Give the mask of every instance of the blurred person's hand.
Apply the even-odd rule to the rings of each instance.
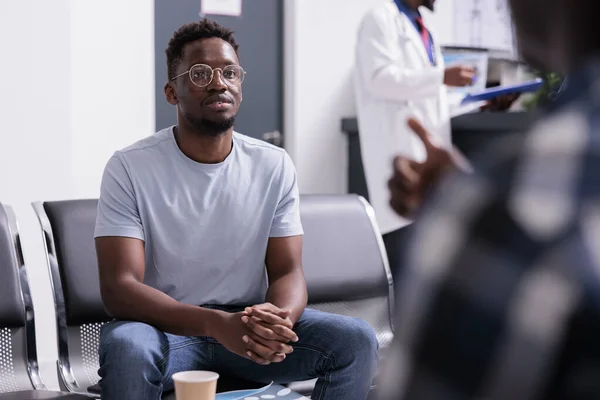
[[[471,67],[465,66],[455,66],[446,68],[444,76],[444,84],[450,86],[457,87],[461,87],[468,86],[472,84],[475,77],[475,69]]]
[[[402,157],[396,157],[393,162],[394,173],[388,184],[391,194],[390,205],[400,216],[411,218],[417,209],[421,206],[426,195],[432,187],[438,183],[443,175],[449,170],[461,170],[465,172],[471,172],[472,168],[464,156],[455,148],[449,151],[434,143],[431,136],[421,124],[415,119],[411,118],[408,122],[409,127],[415,132],[425,145],[426,153],[426,160],[421,163]]]

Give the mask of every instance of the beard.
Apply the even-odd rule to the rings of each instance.
[[[183,118],[187,121],[188,125],[198,134],[203,136],[216,137],[226,134],[235,124],[235,115],[232,117],[225,120],[215,121],[200,117],[193,116],[181,109]]]
[[[223,135],[235,125],[235,117],[232,117],[226,120],[217,122],[206,119],[200,119],[194,123],[194,127],[196,131],[201,132],[205,135],[212,137],[217,137]]]

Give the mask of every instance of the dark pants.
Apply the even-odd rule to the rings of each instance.
[[[394,280],[395,286],[404,268],[406,254],[406,250],[408,247],[408,242],[410,238],[412,230],[412,224],[403,228],[388,233],[383,235],[383,239],[387,254],[392,275]]]

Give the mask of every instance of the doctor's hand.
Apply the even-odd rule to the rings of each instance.
[[[390,205],[400,216],[411,218],[422,204],[427,193],[438,183],[445,173],[451,170],[460,170],[471,173],[472,169],[466,158],[456,149],[448,150],[434,143],[431,136],[417,120],[411,118],[408,122],[409,127],[415,132],[425,145],[426,153],[426,160],[422,163],[401,157],[395,157],[393,164],[394,172],[392,177],[388,182],[388,186],[391,193]]]
[[[475,77],[475,72],[474,68],[466,66],[454,66],[446,69],[444,76],[444,84],[449,86],[458,87],[462,87],[467,86],[472,84]]]

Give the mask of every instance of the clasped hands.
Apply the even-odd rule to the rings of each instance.
[[[267,365],[273,362],[280,362],[284,360],[287,354],[293,353],[293,349],[289,342],[298,342],[298,337],[292,329],[294,325],[290,319],[291,311],[277,307],[269,302],[264,304],[256,305],[245,309],[241,318],[243,323],[245,323],[249,332],[241,338],[248,348],[246,355],[254,361],[260,364]]]

